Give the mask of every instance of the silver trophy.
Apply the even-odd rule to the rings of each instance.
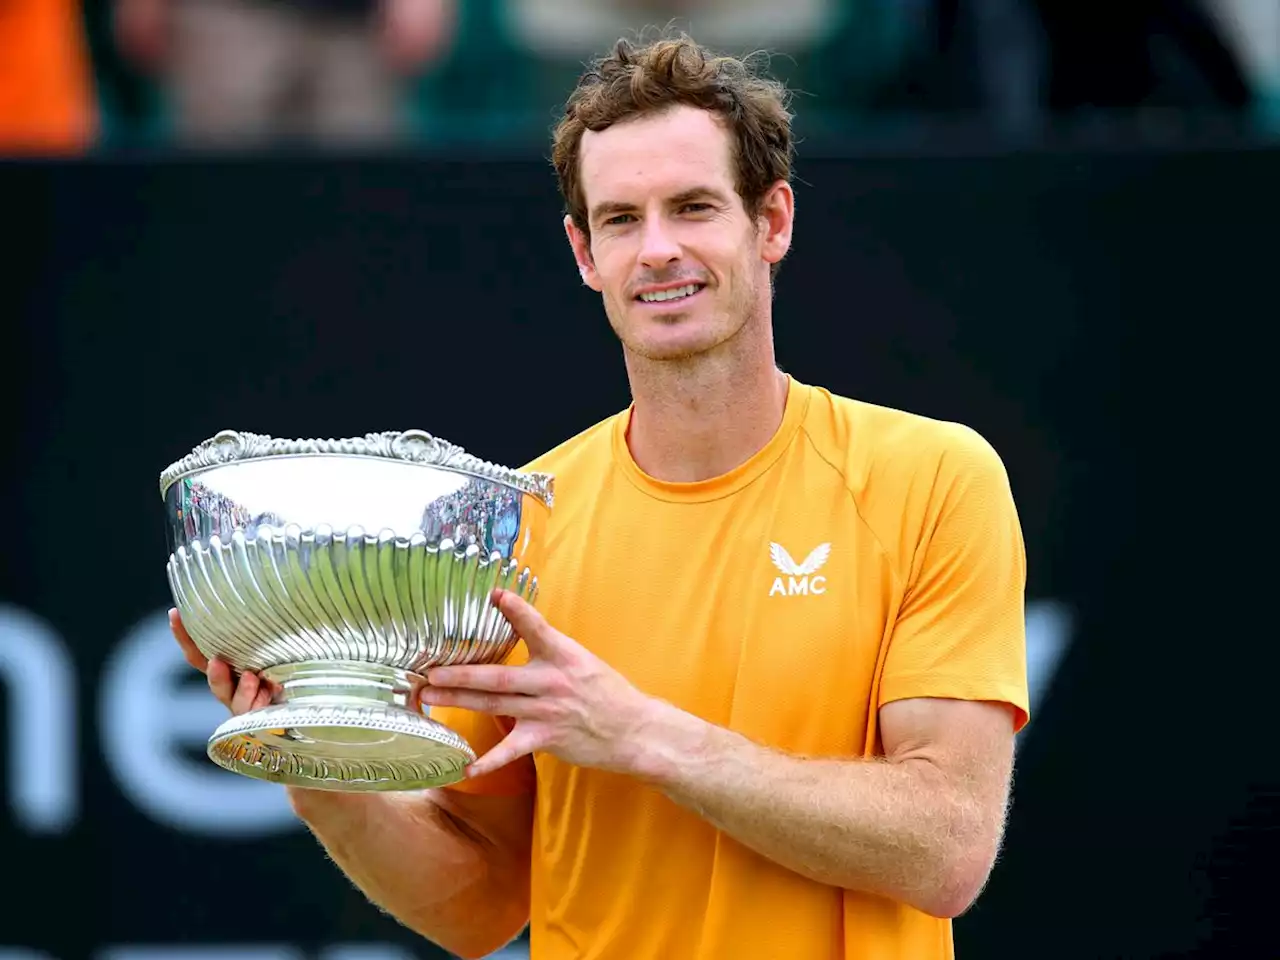
[[[276,687],[272,704],[226,720],[208,739],[208,757],[227,770],[268,781],[339,791],[420,789],[455,782],[476,754],[459,734],[424,715],[417,698],[425,670],[435,665],[501,662],[518,641],[510,624],[490,602],[491,591],[501,586],[535,603],[538,577],[521,560],[540,537],[554,500],[552,477],[495,466],[421,430],[334,440],[286,439],[224,430],[166,469],[160,479],[171,552],[167,566],[170,588],[186,629],[202,654],[223,659],[237,672],[255,671]]]

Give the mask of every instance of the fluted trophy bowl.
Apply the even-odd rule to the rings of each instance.
[[[463,736],[425,715],[417,703],[424,671],[435,665],[500,662],[517,640],[510,624],[490,602],[492,589],[502,587],[536,603],[537,577],[523,559],[539,538],[554,498],[552,477],[496,466],[422,430],[332,440],[286,439],[233,431],[221,432],[163,471],[160,480],[169,540],[168,578],[175,604],[194,643],[206,657],[223,659],[235,672],[256,671],[274,686],[271,704],[226,720],[208,739],[208,757],[229,771],[269,781],[337,791],[405,790],[440,786],[458,780],[475,755]]]

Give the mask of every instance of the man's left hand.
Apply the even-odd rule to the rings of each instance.
[[[533,751],[545,752],[573,765],[623,772],[631,769],[642,729],[654,702],[612,668],[569,637],[553,628],[533,607],[514,593],[499,590],[494,592],[493,601],[528,647],[529,661],[522,666],[494,665],[443,666],[429,669],[421,697],[425,705],[454,707],[511,718],[517,722],[509,735],[469,767],[467,777],[481,777]]]

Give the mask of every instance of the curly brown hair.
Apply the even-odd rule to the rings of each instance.
[[[758,217],[765,194],[778,180],[790,181],[794,152],[788,94],[783,84],[760,75],[753,60],[716,55],[683,33],[638,44],[620,39],[612,52],[592,62],[567,100],[564,113],[554,132],[552,159],[567,212],[584,235],[590,235],[586,205],[579,174],[580,145],[585,130],[602,131],[614,124],[679,105],[694,106],[714,113],[726,124],[733,138],[736,188],[750,217]]]

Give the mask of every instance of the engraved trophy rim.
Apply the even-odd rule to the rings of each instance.
[[[278,702],[225,720],[208,739],[205,755],[217,765],[233,773],[268,782],[336,792],[378,792],[437,788],[458,782],[477,755],[467,741],[455,731],[425,715],[384,703],[358,704],[338,698],[322,698],[316,702]],[[364,734],[383,734],[396,754],[359,756],[352,752],[316,752],[290,740],[310,732],[331,731],[335,728],[356,728]]]
[[[254,670],[278,686],[272,703],[224,722],[208,740],[205,755],[219,767],[250,778],[327,790],[354,792],[432,788],[458,781],[476,754],[463,736],[424,712],[417,699],[422,669],[436,663],[499,662],[518,642],[514,627],[488,599],[495,587],[510,590],[533,605],[538,593],[538,576],[520,557],[552,508],[554,475],[494,465],[423,429],[397,430],[333,439],[293,439],[226,429],[201,442],[161,472],[159,484],[172,542],[166,569],[173,598],[199,651],[225,660],[235,672]],[[411,480],[388,493],[415,501],[375,515],[343,517],[343,530],[316,521],[324,501],[300,509],[306,528],[268,511],[271,495],[289,500],[288,486],[268,483],[252,509],[220,494],[217,480],[192,481],[215,470],[265,461],[310,459],[378,461]],[[340,472],[342,463],[315,463],[316,476]],[[493,532],[494,509],[506,525],[500,543]],[[365,529],[357,520],[400,526]],[[446,515],[432,512],[437,501],[451,505]],[[534,523],[522,522],[526,511],[539,515]]]
[[[240,462],[275,459],[291,459],[315,456],[383,459],[445,470],[503,484],[535,498],[551,509],[554,503],[554,479],[553,474],[513,469],[487,461],[466,452],[464,448],[427,431],[419,429],[372,432],[356,437],[326,438],[289,438],[225,429],[195,446],[190,452],[164,469],[158,478],[162,501],[174,482],[220,467]]]

